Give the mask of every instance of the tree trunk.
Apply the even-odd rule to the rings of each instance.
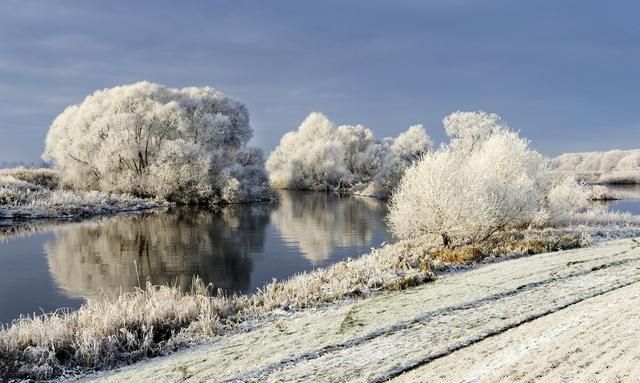
[[[443,242],[444,247],[449,247],[451,243],[451,240],[447,233],[442,233],[441,235]]]

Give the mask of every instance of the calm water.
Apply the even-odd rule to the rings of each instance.
[[[333,194],[296,192],[282,192],[279,204],[257,204],[231,207],[216,211],[183,207],[139,215],[122,215],[73,223],[37,223],[35,233],[9,237],[0,241],[0,322],[8,322],[22,313],[48,312],[60,307],[78,307],[86,298],[133,289],[148,278],[155,284],[176,283],[187,289],[194,274],[227,291],[249,293],[275,278],[282,279],[299,272],[330,264],[338,260],[359,255],[391,238],[382,220],[386,212],[384,203],[370,198],[337,196]],[[627,187],[618,190],[626,199],[611,203],[608,208],[640,214],[640,188]]]
[[[133,289],[148,278],[155,284],[176,283],[187,289],[194,274],[228,291],[251,292],[275,278],[281,279],[296,273],[332,263],[338,260],[359,255],[391,238],[383,222],[385,207],[383,202],[368,198],[346,197],[322,193],[282,192],[279,204],[259,204],[231,207],[216,211],[182,207],[141,215],[119,216],[65,224],[42,224],[34,234],[10,237],[0,242],[0,322],[8,322],[22,313],[48,312],[60,307],[78,307],[86,298]]]
[[[607,188],[611,190],[612,194],[623,199],[608,203],[609,210],[615,210],[625,212],[629,212],[636,215],[640,215],[640,186],[634,185],[612,185]]]

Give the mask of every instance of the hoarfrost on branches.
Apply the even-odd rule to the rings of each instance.
[[[414,125],[396,138],[376,139],[372,131],[361,125],[347,125],[337,126],[321,113],[313,112],[305,119],[296,131],[290,132],[284,135],[278,147],[271,153],[266,165],[269,171],[272,185],[277,188],[309,190],[334,190],[385,197],[396,184],[405,168],[431,149],[433,143],[421,125]]]
[[[451,138],[451,143],[442,146],[436,151],[425,154],[419,162],[407,169],[391,199],[388,221],[394,233],[401,238],[413,238],[427,234],[440,236],[445,245],[466,242],[476,242],[484,240],[501,230],[539,225],[547,225],[566,220],[568,216],[586,207],[588,193],[572,179],[556,180],[549,171],[547,159],[529,147],[529,142],[507,127],[498,115],[481,112],[457,112],[443,119],[445,129]]]
[[[262,153],[246,146],[252,135],[248,111],[245,105],[210,87],[174,89],[147,82],[132,84],[98,91],[86,98],[81,104],[70,106],[56,118],[49,130],[43,159],[52,161],[60,173],[63,183],[76,189],[133,194],[145,197],[158,197],[182,203],[240,202],[268,198],[270,194]]]
[[[603,152],[566,153],[554,158],[551,162],[551,166],[554,171],[565,174],[572,174],[586,181],[595,183],[616,184],[640,184],[640,149],[626,151],[620,150],[615,150]]]

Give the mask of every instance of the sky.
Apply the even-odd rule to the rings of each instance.
[[[7,0],[0,2],[0,161],[37,161],[43,149],[45,136],[51,122],[66,106],[79,103],[95,90],[145,80],[179,88],[186,86],[212,86],[248,105],[255,134],[252,143],[270,152],[285,132],[295,129],[312,110],[322,112],[338,124],[364,124],[381,137],[394,136],[411,125],[422,122],[436,143],[445,140],[441,119],[456,110],[482,110],[500,114],[511,127],[530,139],[534,148],[550,156],[565,152],[639,148],[640,144],[640,22],[640,1],[483,1],[479,0],[391,1],[104,1],[47,1]]]

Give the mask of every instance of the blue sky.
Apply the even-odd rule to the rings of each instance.
[[[455,110],[484,110],[501,114],[509,124],[531,140],[534,147],[550,156],[563,152],[640,147],[640,22],[640,3],[631,1],[472,1],[458,0],[416,1],[103,1],[42,1],[8,0],[0,3],[0,161],[39,159],[48,125],[69,104],[78,103],[94,90],[146,79],[174,87],[211,85],[249,105],[255,135],[252,143],[270,151],[285,132],[294,129],[310,111],[322,111],[337,123],[363,123],[380,136],[395,135],[414,123],[423,123],[436,142],[444,139],[440,119]]]

